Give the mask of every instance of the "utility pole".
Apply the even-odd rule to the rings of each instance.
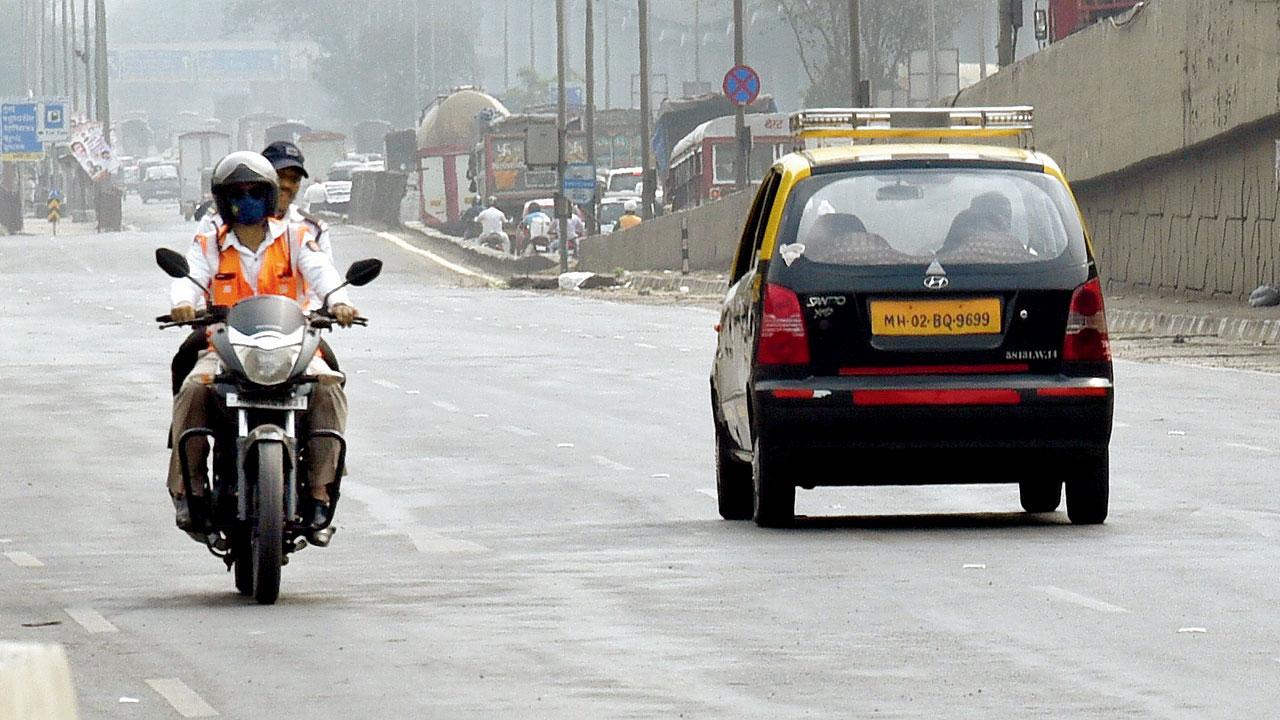
[[[595,99],[594,52],[595,48],[594,25],[594,5],[597,0],[586,0],[584,41],[585,91],[585,121],[587,160],[592,169],[593,175],[596,166]],[[598,230],[597,205],[593,203],[592,210],[589,214],[590,221],[589,234],[595,234]]]
[[[737,104],[735,112],[735,137],[737,141],[737,151],[735,165],[735,187],[740,190],[745,188],[747,184],[748,141],[745,120],[745,107]],[[734,65],[739,66],[745,64],[744,49],[744,0],[733,0],[734,58]]]
[[[48,96],[48,84],[49,70],[48,66],[49,56],[49,44],[47,36],[48,26],[45,4],[42,0],[37,5],[39,16],[39,88],[41,96]]]
[[[985,80],[987,77],[987,15],[986,10],[989,6],[986,0],[981,0],[981,10],[978,14],[979,48],[980,74],[980,79]]]
[[[861,90],[862,75],[860,57],[860,0],[848,0],[849,43],[851,94],[851,107],[860,107],[864,105]]]
[[[63,81],[63,86],[61,95],[65,96],[72,92],[71,72],[72,58],[69,42],[67,9],[68,11],[68,0],[61,0],[61,25],[62,47]]]
[[[104,139],[110,144],[110,128],[111,116],[109,99],[107,33],[106,11],[105,0],[95,0],[95,62],[97,119],[101,124]]]
[[[604,0],[602,20],[604,25],[603,51],[604,55],[604,93],[605,97],[604,104],[605,109],[611,109],[612,88],[610,74],[611,60],[610,41],[611,27],[609,17],[609,10],[613,0]]]
[[[409,0],[412,6],[411,18],[412,26],[412,69],[411,76],[413,85],[414,119],[414,128],[420,123],[423,106],[421,88],[421,78],[420,19],[420,0]]]
[[[695,83],[700,83],[702,78],[701,49],[701,31],[700,8],[701,0],[694,0],[694,79]]]
[[[85,68],[85,116],[90,119],[94,117],[95,106],[93,101],[94,95],[90,69],[91,65],[90,20],[89,6],[90,0],[83,0],[83,60]]]
[[[998,0],[998,64],[1002,68],[1013,64],[1015,55],[1013,43],[1012,4],[1015,0]]]
[[[510,0],[503,0],[503,93],[509,90],[511,86],[510,79],[510,41],[509,12]]]
[[[537,75],[536,56],[536,38],[535,27],[536,15],[535,0],[529,0],[529,65],[535,76]]]
[[[638,0],[638,26],[640,61],[640,102],[643,187],[641,215],[644,219],[652,218],[656,190],[655,186],[656,172],[653,167],[653,161],[651,144],[650,111],[651,102],[648,33],[648,0]]]
[[[939,99],[937,22],[936,21],[936,0],[929,0],[929,31],[930,45],[929,52],[930,64],[929,85],[930,105],[937,105]]]
[[[70,33],[69,37],[71,49],[70,59],[72,66],[72,75],[71,96],[73,113],[78,113],[80,108],[79,88],[80,84],[80,61],[76,49],[77,25],[75,0],[71,0],[70,5],[71,18],[70,23]]]
[[[567,140],[566,115],[566,81],[565,0],[555,0],[557,44],[557,126],[558,143],[557,164],[557,185],[555,195],[555,215],[558,222],[560,267],[561,273],[568,272],[568,200],[564,194],[564,182],[566,171],[566,144]]]

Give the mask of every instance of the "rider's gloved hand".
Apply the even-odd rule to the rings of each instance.
[[[183,303],[173,307],[170,313],[171,317],[174,322],[188,322],[194,319],[196,314],[195,308],[191,304]]]
[[[356,308],[346,304],[337,304],[330,310],[334,317],[342,327],[350,327],[359,314]]]

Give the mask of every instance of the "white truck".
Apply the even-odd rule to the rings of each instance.
[[[198,131],[181,134],[178,138],[178,164],[180,187],[180,209],[184,219],[192,220],[196,209],[209,195],[209,177],[217,163],[231,151],[231,135],[215,131]]]

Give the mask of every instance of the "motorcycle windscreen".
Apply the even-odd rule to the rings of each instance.
[[[302,329],[305,323],[305,317],[297,302],[281,296],[266,295],[248,298],[236,304],[228,314],[227,325],[238,332],[250,337],[268,331],[285,335],[289,335]]]

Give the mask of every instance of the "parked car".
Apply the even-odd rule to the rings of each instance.
[[[1109,505],[1109,448],[1113,409],[1113,375],[1100,277],[1076,202],[1057,163],[1041,152],[976,144],[880,144],[819,148],[783,156],[764,177],[745,223],[721,316],[711,381],[719,509],[725,519],[752,519],[763,527],[793,523],[797,486],[1017,483],[1026,512],[1056,511],[1065,489],[1068,518],[1075,524],[1102,523]],[[891,139],[901,116],[903,137],[923,137],[927,127],[939,127],[938,137],[989,137],[1030,130],[1030,108],[893,111],[874,134]],[[862,138],[864,130],[833,111],[805,111],[792,118],[803,142],[806,127],[820,128],[812,136]]]
[[[154,200],[167,199],[177,200],[180,196],[181,190],[178,169],[175,165],[155,165],[147,168],[139,186],[139,194],[144,203]]]

